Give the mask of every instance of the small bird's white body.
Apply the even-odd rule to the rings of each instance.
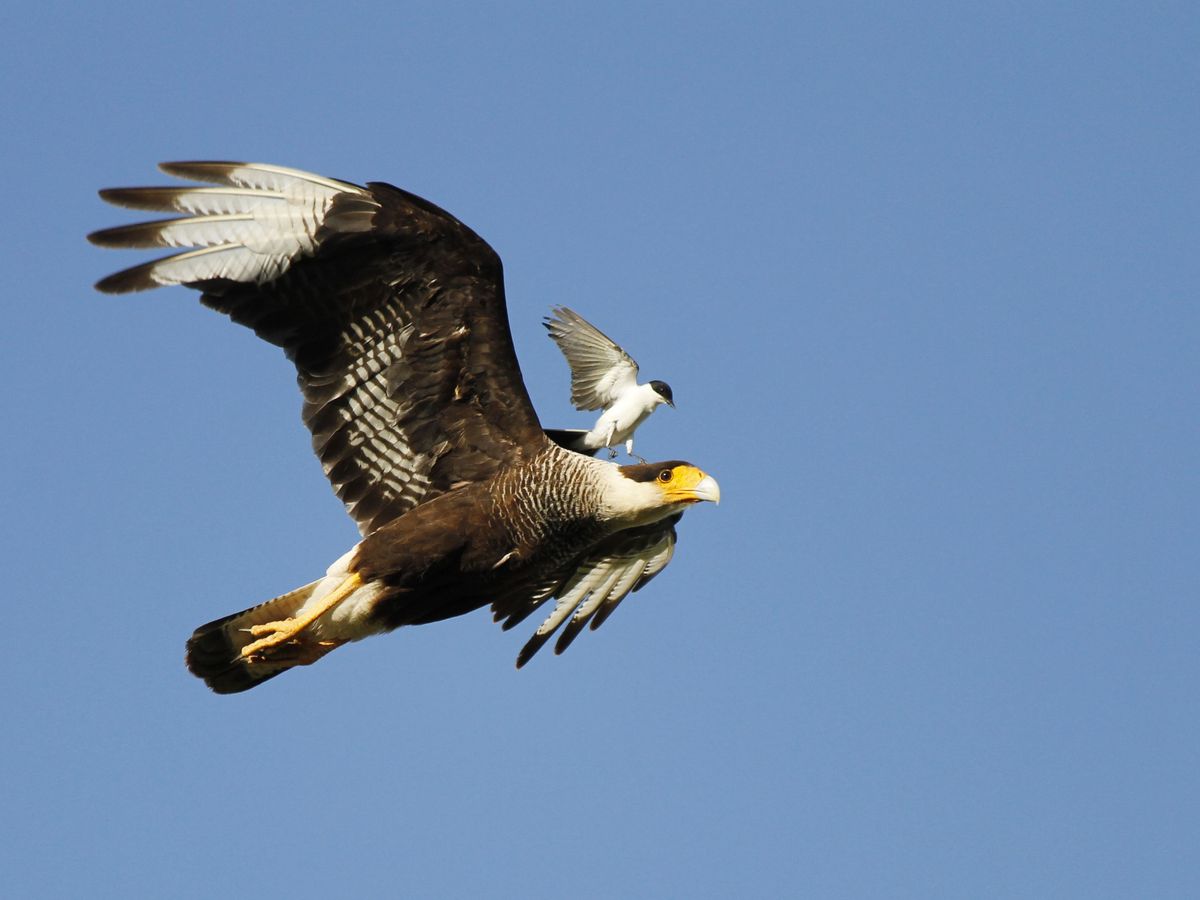
[[[604,448],[613,448],[624,443],[626,453],[632,455],[634,443],[633,436],[639,425],[660,405],[667,402],[650,384],[635,384],[622,392],[613,403],[600,417],[593,428],[580,439],[582,449],[591,452]]]
[[[604,410],[594,426],[567,445],[572,449],[589,453],[605,448],[610,448],[610,457],[616,457],[615,447],[623,444],[628,455],[633,455],[633,435],[640,425],[660,404],[674,405],[670,388],[665,382],[657,381],[641,384],[637,381],[639,366],[623,349],[580,315],[565,307],[555,307],[553,316],[544,321],[551,337],[558,345],[570,366],[572,381],[572,403],[580,410]]]

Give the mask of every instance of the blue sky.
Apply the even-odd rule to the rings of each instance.
[[[0,36],[7,208],[3,349],[6,583],[0,865],[12,896],[732,897],[1180,897],[1200,895],[1196,637],[1200,632],[1200,455],[1197,162],[1200,16],[1192,4],[729,4],[607,4],[582,13],[560,4],[125,4],[85,9],[52,1],[11,14]],[[183,641],[197,624],[314,579],[357,538],[309,451],[291,370],[278,351],[205,309],[183,288],[112,299],[91,291],[94,280],[142,257],[87,246],[85,232],[131,219],[96,199],[100,187],[161,182],[157,161],[210,158],[276,162],[354,181],[386,180],[433,199],[479,231],[504,257],[513,334],[532,396],[545,424],[586,424],[569,406],[566,366],[538,323],[551,304],[570,304],[626,345],[648,376],[670,380],[679,408],[660,410],[638,435],[642,454],[691,459],[721,480],[723,504],[688,513],[672,567],[567,653],[512,669],[525,632],[501,633],[485,612],[370,640],[240,697],[214,697],[182,668]]]

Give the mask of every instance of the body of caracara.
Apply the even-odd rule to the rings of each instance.
[[[511,593],[527,596],[531,582],[563,568],[603,537],[621,528],[624,523],[604,503],[604,485],[624,477],[598,465],[595,461],[548,444],[544,452],[527,464],[510,467],[488,482],[463,486],[420,506],[368,536],[357,547],[349,566],[368,582],[384,586],[368,620],[381,630],[442,620],[502,601]]]
[[[423,624],[458,616],[489,605],[507,628],[522,620],[562,584],[586,554],[610,536],[655,523],[702,499],[715,499],[716,483],[701,471],[681,461],[623,466],[572,453],[547,441],[531,459],[506,467],[486,482],[464,484],[418,506],[368,535],[330,568],[324,578],[258,606],[199,627],[188,644],[187,667],[220,694],[246,690],[294,666],[311,663],[342,644],[407,625]],[[539,629],[517,662],[522,665],[550,635]],[[313,621],[277,640],[279,621],[303,621],[309,615]]]
[[[325,475],[360,530],[362,541],[328,568],[324,577],[259,605],[199,627],[187,643],[187,666],[217,693],[242,692],[292,667],[311,663],[342,644],[405,625],[445,619],[487,605],[507,629],[544,605],[550,612],[517,656],[520,667],[557,632],[555,652],[563,651],[585,627],[596,629],[627,595],[647,584],[672,559],[678,520],[689,504],[720,498],[715,480],[684,462],[622,467],[561,449],[548,439],[527,392],[510,334],[500,258],[486,242],[451,214],[412,193],[377,181],[360,185],[270,164],[196,161],[163,164],[164,171],[197,184],[108,189],[100,195],[116,205],[168,214],[168,218],[103,229],[88,236],[98,246],[183,250],[109,275],[96,285],[109,294],[180,284],[199,289],[202,302],[281,348],[294,365],[303,401],[302,416]],[[636,386],[636,365],[606,339],[596,361],[581,350],[581,372],[588,382]],[[617,402],[604,393],[602,408]]]

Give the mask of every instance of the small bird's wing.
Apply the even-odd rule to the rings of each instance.
[[[571,402],[578,410],[608,409],[624,391],[635,386],[639,366],[625,351],[593,325],[568,307],[553,307],[553,316],[545,318],[544,323],[550,335],[564,354],[571,370],[572,382]]]
[[[546,441],[523,382],[506,318],[501,261],[491,247],[453,216],[417,196],[380,182],[361,186],[279,166],[230,162],[163,163],[166,173],[216,186],[112,189],[100,192],[108,202],[137,209],[181,213],[182,217],[107,229],[88,236],[93,243],[111,247],[199,247],[110,275],[96,285],[102,292],[119,293],[181,283],[204,291],[201,301],[283,349],[295,364],[304,401],[303,418],[327,477],[364,535],[458,483],[487,479],[505,460],[542,447]]]
[[[554,608],[522,649],[517,659],[517,668],[521,667],[567,622],[555,645],[555,654],[561,654],[588,624],[593,631],[602,624],[626,596],[642,588],[671,561],[676,540],[675,526],[683,514],[677,513],[659,522],[622,531],[604,540],[550,583],[542,585],[518,602],[493,604],[493,610],[496,620],[504,619],[503,628],[508,631],[552,597],[556,599]]]

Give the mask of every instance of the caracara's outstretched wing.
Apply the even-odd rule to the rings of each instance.
[[[183,213],[182,217],[103,230],[88,236],[97,245],[119,247],[199,247],[111,275],[96,285],[101,291],[117,293],[181,283],[204,291],[202,301],[284,349],[295,364],[304,400],[303,417],[327,476],[364,535],[456,483],[488,478],[500,464],[545,442],[520,373],[507,321],[500,259],[484,241],[454,217],[419,197],[381,182],[360,186],[278,166],[225,162],[163,163],[166,173],[218,186],[114,189],[100,192],[108,202],[137,209]]]
[[[676,540],[675,526],[683,515],[678,513],[658,522],[619,532],[597,545],[585,558],[578,560],[549,584],[538,586],[524,597],[502,600],[492,605],[494,617],[507,630],[519,623],[553,596],[556,601],[553,610],[522,649],[517,659],[517,668],[521,667],[567,622],[555,645],[555,654],[562,653],[588,624],[593,631],[602,624],[625,597],[643,587],[671,561]]]
[[[565,356],[571,370],[572,387],[571,402],[579,410],[606,409],[636,384],[639,367],[629,354],[584,318],[567,307],[554,307],[552,316],[545,319],[544,323],[550,335]]]

